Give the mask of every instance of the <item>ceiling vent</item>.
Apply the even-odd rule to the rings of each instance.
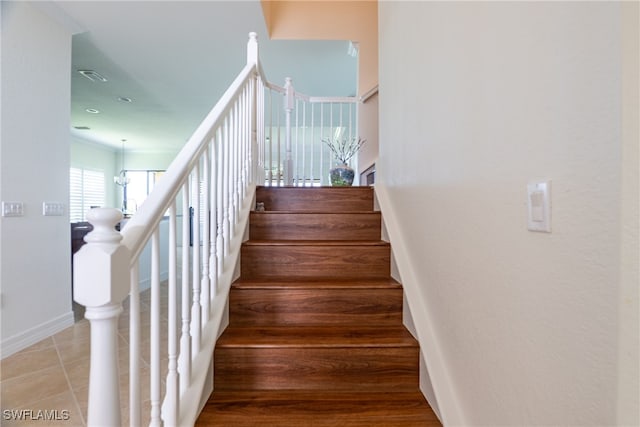
[[[103,76],[96,72],[92,70],[78,70],[79,73],[88,79],[94,82],[107,82],[107,79]]]

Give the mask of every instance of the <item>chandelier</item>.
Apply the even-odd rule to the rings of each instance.
[[[130,182],[130,178],[127,177],[125,167],[125,150],[124,146],[125,146],[126,139],[122,139],[121,158],[121,169],[118,175],[114,177],[114,183],[119,186],[124,187]]]

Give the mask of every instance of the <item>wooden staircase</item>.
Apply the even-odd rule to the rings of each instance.
[[[419,345],[402,324],[403,287],[390,277],[390,246],[380,238],[381,214],[373,211],[373,190],[367,187],[279,188],[259,187],[255,199],[265,204],[266,212],[251,212],[249,238],[241,249],[241,276],[232,286],[229,303],[230,324],[217,342],[214,357],[214,391],[196,423],[201,426],[420,426],[441,425],[419,390]]]

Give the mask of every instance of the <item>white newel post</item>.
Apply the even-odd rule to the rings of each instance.
[[[94,228],[85,238],[86,244],[74,256],[74,300],[86,307],[85,317],[90,321],[91,331],[90,370],[87,425],[92,426],[117,426],[121,424],[120,409],[118,355],[117,327],[118,317],[122,310],[122,302],[129,293],[129,250],[120,244],[123,236],[115,230],[115,226],[122,218],[121,212],[113,208],[95,208],[88,213],[87,218]]]
[[[291,118],[294,107],[294,99],[295,91],[293,87],[291,78],[287,77],[285,80],[285,85],[284,87],[286,91],[284,100],[285,116],[285,154],[284,177],[285,185],[289,186],[293,186],[293,176],[292,143],[292,139]]]

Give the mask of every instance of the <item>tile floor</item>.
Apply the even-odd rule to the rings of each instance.
[[[78,321],[72,326],[21,351],[0,361],[1,426],[86,426],[86,419],[88,391],[90,326],[87,320],[83,319]],[[119,322],[120,383],[123,425],[128,425],[128,397],[129,393],[128,366],[129,345],[128,338],[128,305],[126,300]],[[149,316],[149,291],[141,293],[141,318],[143,342],[141,348],[141,391],[143,395],[142,416],[149,413],[150,404],[148,399],[149,371],[149,343],[148,334]],[[12,410],[23,414],[25,419],[21,420],[14,419]],[[47,414],[58,419],[42,420]],[[166,355],[162,355],[162,366],[166,366]],[[166,330],[166,319],[162,329]]]

